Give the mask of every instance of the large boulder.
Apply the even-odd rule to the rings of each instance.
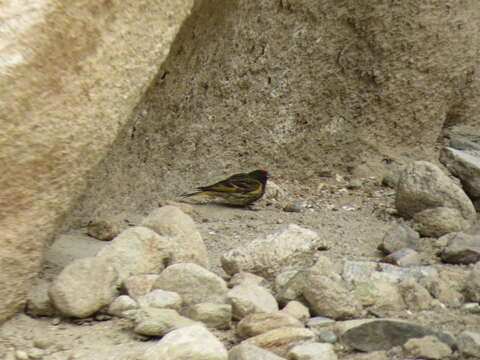
[[[116,1],[99,2],[92,0],[69,2],[48,0],[40,2],[0,2],[0,22],[4,27],[1,34],[2,54],[0,61],[0,86],[1,90],[0,113],[0,135],[2,166],[0,178],[0,226],[2,233],[0,244],[0,323],[24,305],[31,280],[38,270],[46,242],[51,238],[65,213],[85,188],[87,179],[86,175],[104,156],[166,57],[173,39],[192,6],[193,0],[174,0],[155,2],[141,0],[131,3]]]

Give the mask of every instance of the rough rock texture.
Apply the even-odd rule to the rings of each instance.
[[[252,344],[273,352],[274,353],[280,356],[287,357],[288,353],[288,350],[297,345],[314,341],[315,335],[312,331],[304,328],[286,328],[278,328],[245,340],[241,344]]]
[[[312,264],[313,260],[313,255],[321,243],[319,236],[311,230],[303,228],[294,224],[290,224],[288,228],[278,233],[269,235],[265,238],[259,238],[249,243],[248,245],[233,249],[224,254],[221,259],[222,266],[226,273],[232,275],[242,271],[251,272],[269,279],[273,278],[282,271],[301,268]]]
[[[218,303],[223,303],[225,302],[228,289],[225,281],[215,274],[196,264],[190,263],[175,264],[170,266],[162,272],[154,284],[154,288],[159,289],[176,292],[180,295],[185,305],[190,305],[207,302]]]
[[[242,344],[234,347],[230,350],[228,356],[228,360],[284,360],[284,358],[280,357],[269,351],[263,349],[257,346],[249,344]]]
[[[252,313],[273,312],[278,310],[278,304],[274,297],[267,289],[251,283],[244,283],[235,287],[228,292],[228,302],[232,305],[233,317],[237,319],[241,319]]]
[[[54,281],[49,291],[49,295],[56,308],[61,311],[64,315],[81,318],[91,315],[105,306],[110,304],[117,294],[117,286],[118,275],[115,268],[110,264],[99,258],[86,258],[77,260],[72,263],[65,268]]]
[[[186,311],[186,314],[190,319],[202,322],[205,326],[218,329],[230,329],[231,325],[232,315],[232,306],[228,304],[202,303],[190,306]]]
[[[172,309],[144,308],[136,313],[135,320],[135,326],[134,331],[139,334],[150,336],[162,336],[175,329],[190,326],[196,323],[196,322],[188,318],[182,316],[176,311]]]
[[[289,302],[285,305],[285,307],[280,311],[292,316],[297,319],[303,322],[306,322],[309,318],[310,320],[310,312],[308,308],[300,302],[294,300]]]
[[[142,306],[150,307],[155,308],[167,308],[176,310],[180,310],[182,303],[182,299],[179,294],[175,292],[156,289],[145,295],[137,298],[138,303]]]
[[[463,188],[464,188],[467,194],[473,198],[480,198],[480,152],[474,152],[470,153],[465,151],[458,150],[447,147],[441,150],[440,160],[449,170],[451,172],[461,180]]]
[[[171,263],[195,263],[208,268],[207,250],[200,234],[196,228],[195,224],[192,218],[177,207],[173,206],[165,206],[154,210],[142,221],[141,225],[149,228],[163,236],[171,237],[172,256]]]
[[[480,302],[480,262],[477,262],[470,272],[465,282],[465,291],[467,300],[471,301]]]
[[[420,248],[419,234],[409,226],[405,224],[395,224],[387,231],[383,239],[381,244],[379,245],[379,249],[388,254],[404,248],[411,248],[417,250]]]
[[[0,135],[2,167],[0,178],[0,226],[2,230],[0,261],[0,322],[11,315],[25,303],[28,288],[40,265],[41,254],[46,242],[51,238],[65,213],[85,188],[87,172],[98,164],[129,117],[166,57],[171,43],[193,4],[192,0],[174,0],[155,2],[141,0],[131,3],[116,0],[100,2],[92,0],[71,2],[48,0],[40,2],[1,2],[0,7],[0,22],[4,25],[1,36],[2,54],[0,61],[0,86],[3,95],[0,104]],[[101,211],[103,199],[97,197],[95,207]],[[110,178],[108,182],[112,185],[118,181]],[[130,201],[122,194],[125,201]]]
[[[330,317],[337,319],[344,319],[362,316],[362,307],[360,303],[347,289],[341,281],[335,281],[325,276],[317,275],[312,275],[307,278],[306,285],[303,291],[303,294],[308,303],[313,314]]]
[[[284,327],[290,327],[303,328],[304,324],[297,319],[287,314],[280,311],[265,313],[253,313],[243,318],[237,325],[237,334],[242,338],[246,338],[258,335],[277,328]]]
[[[440,255],[443,261],[448,263],[459,264],[468,264],[477,262],[480,258],[480,235],[471,235],[464,233],[457,233],[449,235],[447,246],[441,251]]]
[[[294,360],[337,360],[337,356],[334,350],[333,345],[329,344],[315,343],[310,343],[308,344],[304,344],[298,345],[292,348],[289,352],[289,359]]]
[[[374,309],[378,311],[400,311],[405,309],[405,303],[396,285],[382,280],[365,280],[361,281],[355,281],[355,287],[353,294],[364,307]]]
[[[425,236],[440,236],[448,232],[459,231],[468,227],[472,224],[476,217],[475,209],[471,201],[459,186],[445,174],[435,165],[426,161],[417,161],[408,165],[402,172],[398,183],[395,200],[396,207],[401,215],[409,218],[413,217],[418,231]]]
[[[452,353],[450,346],[440,341],[437,337],[433,336],[427,336],[422,338],[416,339],[411,339],[403,345],[408,354],[414,356],[415,358],[430,359],[444,359],[451,355]]]
[[[460,333],[458,337],[458,348],[461,353],[465,355],[480,358],[480,333],[466,330]]]
[[[136,275],[152,273],[157,273],[163,270],[172,257],[173,247],[169,238],[159,235],[153,231],[145,227],[138,226],[126,229],[106,246],[98,252],[97,257],[112,265],[118,271],[120,283],[132,275]]]
[[[211,333],[203,325],[193,325],[174,330],[166,335],[156,344],[147,349],[142,355],[138,357],[138,360],[189,360],[193,359],[198,360],[227,360],[228,354],[223,344]]]

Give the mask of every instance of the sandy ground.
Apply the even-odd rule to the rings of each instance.
[[[212,270],[222,276],[226,276],[220,265],[220,256],[227,250],[282,229],[292,223],[314,230],[329,244],[330,248],[321,252],[340,266],[344,260],[362,260],[379,261],[382,254],[376,249],[385,232],[392,224],[403,221],[393,211],[394,191],[381,185],[378,179],[364,179],[351,188],[350,182],[341,178],[318,178],[309,185],[301,185],[281,179],[274,179],[287,194],[282,202],[263,200],[256,205],[257,211],[227,207],[217,204],[195,204],[193,216],[208,248]],[[15,352],[35,352],[38,347],[43,355],[39,358],[47,360],[70,359],[128,359],[141,351],[158,339],[150,339],[134,334],[129,320],[98,317],[79,321],[56,318],[33,318],[20,313],[0,328],[0,354],[5,359],[14,359]],[[62,267],[72,259],[93,255],[106,243],[87,237],[84,229],[78,229],[58,238],[57,243],[46,255],[46,261],[41,277],[48,279],[54,277]],[[465,328],[480,332],[480,316],[463,312],[459,309],[434,310],[414,314],[408,311],[392,315],[430,325],[436,329],[450,331],[455,335]],[[434,264],[439,262],[431,245],[432,239],[425,238],[422,253],[423,264]],[[228,348],[237,340],[231,331],[223,332],[215,331],[216,335],[223,339]],[[285,204],[300,204],[302,212],[287,212],[282,209]],[[339,351],[340,359],[349,359],[352,354],[343,354]]]

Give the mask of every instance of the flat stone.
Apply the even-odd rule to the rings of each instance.
[[[297,345],[314,341],[316,335],[311,331],[304,328],[292,328],[282,328],[271,330],[265,333],[247,339],[242,342],[242,344],[252,344],[260,347],[266,350],[268,350],[278,355],[278,356],[287,357],[290,349]]]
[[[304,324],[297,319],[287,314],[280,311],[265,313],[257,313],[251,314],[243,318],[237,325],[237,334],[243,339],[251,337],[279,328],[290,327],[303,328]]]
[[[406,321],[393,319],[375,319],[371,320],[355,320],[342,324],[344,332],[340,331],[341,335],[341,341],[347,345],[357,350],[369,352],[371,351],[388,350],[396,346],[400,346],[407,342],[410,338],[419,338],[431,335],[435,336],[445,343],[450,346],[454,345],[454,340],[449,334],[436,332],[426,327]]]

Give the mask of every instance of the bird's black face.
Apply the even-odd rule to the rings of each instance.
[[[256,179],[265,184],[268,178],[268,172],[267,170],[259,169],[261,170],[256,170],[248,174],[252,177]]]

